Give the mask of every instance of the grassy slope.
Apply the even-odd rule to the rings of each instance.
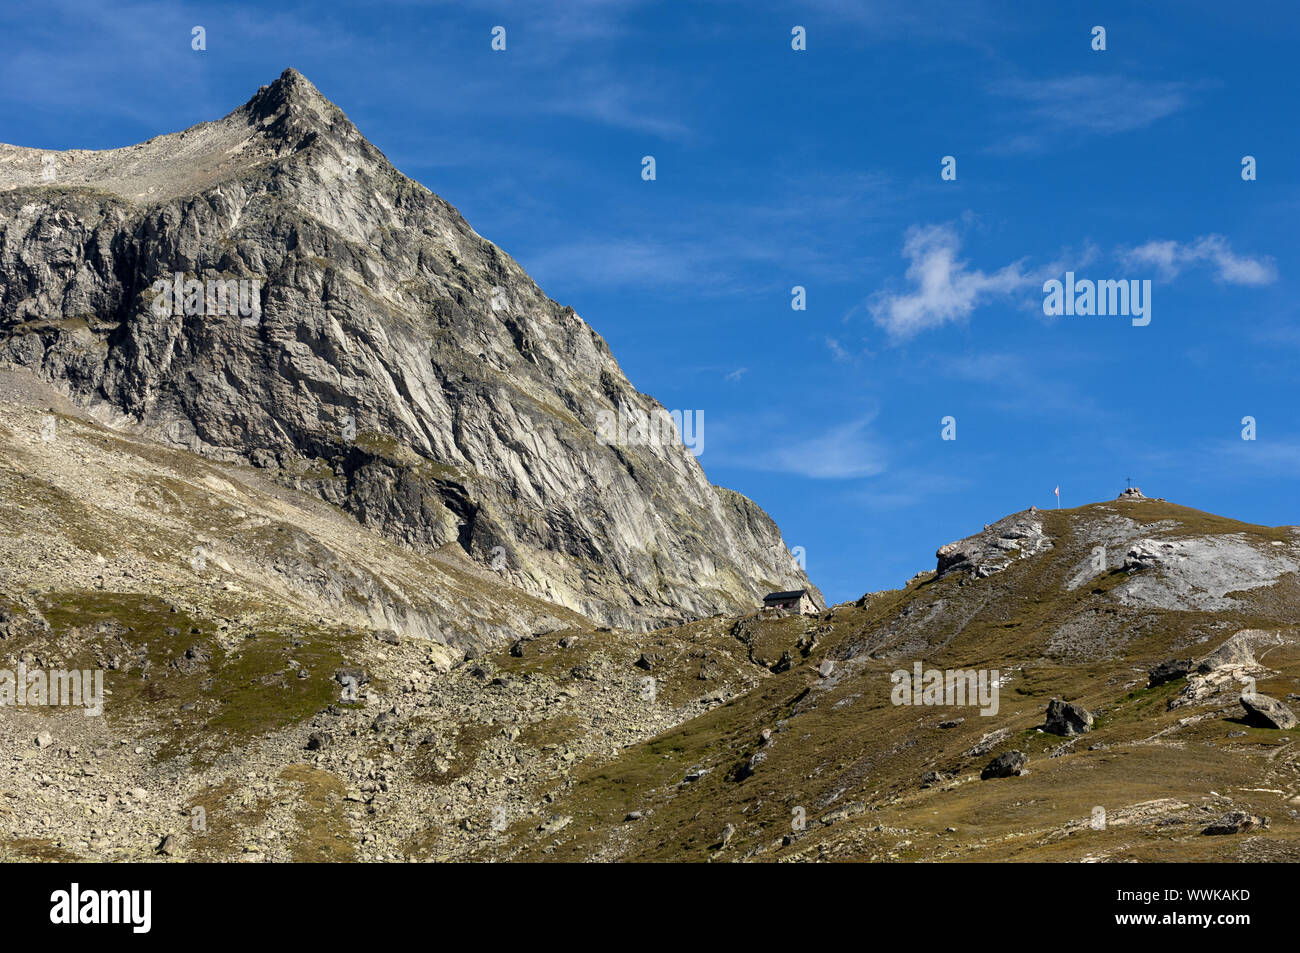
[[[809,657],[754,691],[588,771],[556,809],[575,818],[558,838],[519,829],[508,855],[537,859],[706,860],[756,856],[763,859],[898,859],[902,860],[1233,859],[1241,854],[1300,858],[1300,828],[1294,816],[1300,774],[1291,751],[1296,733],[1254,729],[1239,722],[1234,708],[1181,728],[1178,721],[1206,709],[1165,707],[1184,682],[1146,689],[1146,667],[1174,655],[1202,655],[1241,627],[1284,628],[1294,617],[1294,591],[1256,593],[1235,612],[1170,612],[1121,606],[1111,592],[1126,577],[1112,572],[1072,592],[1062,584],[1092,548],[1085,528],[1096,517],[1119,513],[1145,526],[1163,522],[1166,535],[1242,534],[1263,544],[1289,537],[1287,531],[1243,524],[1169,504],[1117,502],[1042,514],[1055,548],[985,580],[923,578],[903,590],[878,595],[862,607],[840,607],[816,619],[761,624],[829,628]],[[936,668],[992,667],[1010,675],[997,716],[982,717],[972,708],[894,706],[889,702],[890,670],[910,667],[914,657]],[[1081,703],[1100,715],[1095,731],[1073,743],[1038,731],[1047,701],[1056,694]],[[1030,756],[1028,776],[980,782],[977,774],[991,756],[966,753],[994,728],[1007,732],[991,753],[1018,748]],[[1198,834],[1206,821],[1230,806],[1271,816],[1267,834],[1215,838]],[[1102,635],[1096,657],[1064,659],[1048,650],[1051,634],[1067,621]],[[929,648],[918,655],[893,655],[891,647],[914,636],[893,626],[905,608],[914,618],[939,602],[943,609],[923,625]],[[1271,653],[1266,662],[1282,674],[1258,687],[1276,697],[1300,690],[1300,652]],[[778,732],[753,776],[738,782],[734,769],[759,749],[764,727]],[[845,674],[831,687],[815,670],[823,658],[838,659]],[[932,769],[949,776],[943,785],[920,790],[921,774]],[[1087,822],[1096,806],[1109,812],[1107,830],[1093,830]],[[805,832],[792,832],[792,813],[801,808],[808,819]],[[726,850],[719,853],[721,833],[728,823],[737,829]],[[689,770],[712,769],[697,781],[682,783]],[[943,730],[937,724],[958,716],[965,723]],[[623,820],[633,809],[646,814],[641,820]],[[1149,809],[1133,805],[1169,798]]]

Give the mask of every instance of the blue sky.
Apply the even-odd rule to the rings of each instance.
[[[290,65],[305,73],[402,170],[457,206],[476,230],[512,254],[554,299],[572,306],[608,340],[632,382],[671,409],[704,411],[704,467],[712,480],[751,496],[772,514],[832,602],[893,586],[934,563],[935,548],[1029,504],[1070,506],[1113,497],[1130,477],[1150,495],[1258,523],[1300,524],[1300,392],[1295,228],[1299,210],[1295,4],[995,2],[620,3],[578,0],[473,4],[282,2],[266,13],[256,4],[50,2],[0,12],[0,141],[47,148],[117,148],[226,114]],[[1069,270],[1082,278],[1151,280],[1151,324],[1135,328],[1125,316],[1044,316],[1042,283]],[[207,51],[190,50],[192,26],[207,28]],[[957,180],[940,181],[941,157],[956,157]],[[807,311],[791,310],[792,286],[807,288]],[[657,180],[641,180],[641,156],[655,156]],[[490,50],[495,25],[506,26],[507,51]],[[1258,180],[1242,181],[1244,155],[1257,158]],[[807,29],[807,50],[791,50],[793,26]],[[1240,439],[1245,415],[1257,418],[1257,440]],[[957,440],[941,440],[942,417],[955,417]],[[1091,49],[1095,25],[1106,27],[1106,51]]]

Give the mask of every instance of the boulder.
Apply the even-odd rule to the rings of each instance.
[[[1228,835],[1247,832],[1253,829],[1267,827],[1269,822],[1267,817],[1261,817],[1241,811],[1231,811],[1223,815],[1202,830],[1203,835]]]
[[[1257,727],[1286,730],[1297,726],[1297,718],[1290,708],[1279,700],[1263,694],[1242,694],[1240,701],[1246,712],[1246,721]]]
[[[545,834],[552,834],[560,832],[568,826],[572,821],[572,817],[568,815],[555,814],[538,826],[538,831]]]
[[[1127,552],[1122,568],[1130,573],[1143,569],[1151,568],[1163,562],[1169,561],[1177,555],[1178,547],[1175,543],[1168,541],[1149,539],[1138,540]]]
[[[725,848],[729,845],[736,832],[736,827],[732,824],[728,823],[723,829],[718,847]]]
[[[1010,751],[995,757],[981,772],[981,780],[1010,777],[1019,775],[1023,772],[1028,759],[1024,753],[1019,751]]]
[[[1044,731],[1063,736],[1070,736],[1085,733],[1093,728],[1094,716],[1081,706],[1054,697],[1047,706],[1047,714]]]
[[[759,766],[765,761],[767,756],[766,752],[756,752],[746,761],[737,766],[733,771],[732,776],[735,781],[741,782],[753,776]]]

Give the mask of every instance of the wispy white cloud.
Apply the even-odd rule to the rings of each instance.
[[[1219,469],[1226,473],[1237,474],[1245,470],[1255,471],[1264,476],[1281,477],[1292,477],[1300,468],[1300,440],[1290,436],[1274,437],[1261,430],[1261,435],[1255,440],[1250,441],[1235,439],[1222,442],[1209,450],[1211,459],[1217,457]],[[1198,453],[1196,466],[1201,466],[1204,459]]]
[[[971,401],[998,412],[1036,418],[1065,418],[1088,419],[1100,427],[1111,410],[1088,390],[1079,388],[1074,382],[1078,368],[1087,365],[1091,359],[1081,356],[1058,355],[1049,360],[1008,352],[966,352],[946,356],[936,355],[927,359],[925,366],[943,378],[980,385],[971,390]]]
[[[719,291],[719,273],[710,263],[716,259],[716,253],[703,244],[610,236],[549,245],[535,254],[522,253],[518,256],[526,269],[542,283],[566,281],[575,284],[630,288],[679,288],[684,292]]]
[[[724,375],[724,380],[731,382],[739,382],[744,374],[748,372],[748,367],[740,367]]]
[[[849,351],[843,347],[837,339],[827,336],[825,342],[831,354],[833,360],[840,363],[848,363],[852,361],[853,357]]]
[[[667,140],[680,141],[690,139],[693,133],[686,124],[671,115],[669,110],[661,103],[648,100],[645,94],[646,89],[657,90],[662,84],[647,83],[635,87],[618,80],[610,69],[594,68],[566,72],[564,88],[534,107],[548,113],[628,130]]]
[[[886,453],[871,432],[872,415],[835,426],[816,435],[772,435],[766,449],[759,448],[749,462],[752,468],[793,474],[814,479],[847,479],[874,476],[886,469]]]
[[[887,483],[872,482],[845,495],[848,501],[871,510],[894,510],[931,503],[937,498],[962,491],[975,483],[972,478],[956,474],[909,468],[893,475]]]
[[[1083,74],[1052,79],[1011,79],[994,83],[990,90],[996,95],[1017,101],[1023,105],[1011,119],[1015,122],[1032,124],[1033,128],[1008,134],[987,151],[1008,154],[1040,151],[1065,138],[1083,135],[1110,135],[1144,128],[1185,108],[1194,85],[1184,82],[1147,81],[1110,75]]]
[[[1263,285],[1272,283],[1278,277],[1273,259],[1241,256],[1234,253],[1226,239],[1219,235],[1207,235],[1187,244],[1171,240],[1155,240],[1134,248],[1120,251],[1120,259],[1130,266],[1152,266],[1163,280],[1173,280],[1185,267],[1207,264],[1214,268],[1218,280],[1231,284],[1248,285]]]
[[[947,358],[939,362],[941,372],[954,379],[982,384],[1020,382],[1025,375],[1027,361],[1020,356],[1008,353],[985,352],[981,353],[964,353]]]
[[[1007,32],[1025,28],[1018,21],[998,16],[987,4],[974,0],[958,4],[946,3],[939,6],[915,0],[873,0],[867,4],[860,0],[812,0],[805,4],[834,35],[835,43],[852,45],[893,45],[901,35],[916,42],[971,45],[992,52],[997,46],[990,40],[991,34],[1005,37]],[[783,15],[791,8],[786,4],[772,4]]]
[[[874,321],[896,338],[910,337],[920,331],[966,319],[979,303],[990,297],[1008,294],[1031,283],[1034,279],[1024,271],[1021,262],[1014,262],[992,273],[970,268],[967,263],[958,258],[960,240],[955,230],[949,226],[914,226],[906,233],[902,255],[910,261],[905,275],[913,288],[901,293],[880,293],[871,301],[870,308]]]
[[[780,473],[818,480],[847,480],[878,475],[887,469],[888,453],[872,427],[878,413],[872,410],[840,423],[811,430],[806,418],[792,418],[782,413],[770,413],[747,417],[744,421],[717,419],[711,424],[710,464],[747,470]]]

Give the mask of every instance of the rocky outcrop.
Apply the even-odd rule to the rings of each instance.
[[[548,299],[515,261],[473,231],[452,206],[401,174],[305,78],[291,69],[226,118],[121,150],[58,153],[0,145],[0,363],[36,371],[106,422],[226,462],[251,462],[287,485],[316,494],[406,545],[431,551],[452,545],[516,588],[607,623],[641,627],[754,607],[765,591],[809,587],[769,517],[741,495],[712,486],[661,406],[628,383],[603,339],[572,310]]]
[[[1175,542],[1164,540],[1143,539],[1136,543],[1127,551],[1125,560],[1122,568],[1127,571],[1132,572],[1151,568],[1165,562],[1173,560],[1178,554],[1178,548]]]
[[[987,527],[983,532],[942,546],[936,551],[938,578],[954,571],[963,571],[976,578],[983,578],[1005,569],[1015,560],[1036,555],[1052,547],[1051,540],[1045,535],[1041,520],[1028,513],[1019,513],[1005,518]]]
[[[1262,633],[1257,633],[1251,630],[1246,630],[1232,636],[1219,647],[1199,661],[1196,667],[1197,674],[1206,675],[1223,670],[1252,669],[1258,665],[1253,652],[1253,644]]]
[[[1094,716],[1081,706],[1054,697],[1047,706],[1044,731],[1063,736],[1071,736],[1088,732],[1093,728]]]
[[[1224,533],[1208,535],[1137,539],[1128,547],[1123,568],[1133,576],[1116,589],[1124,604],[1172,609],[1193,608],[1214,611],[1231,611],[1236,601],[1228,594],[1271,586],[1285,575],[1300,571],[1300,562],[1291,546],[1282,540],[1273,540],[1266,545],[1246,534]]]
[[[1286,633],[1244,628],[1196,663],[1194,672],[1188,674],[1186,687],[1168,703],[1170,709],[1196,704],[1225,703],[1260,680],[1276,673],[1257,661],[1255,651],[1257,647],[1289,644],[1293,640]]]
[[[1247,832],[1268,826],[1268,818],[1255,815],[1242,811],[1229,811],[1201,830],[1203,835],[1229,835]]]

